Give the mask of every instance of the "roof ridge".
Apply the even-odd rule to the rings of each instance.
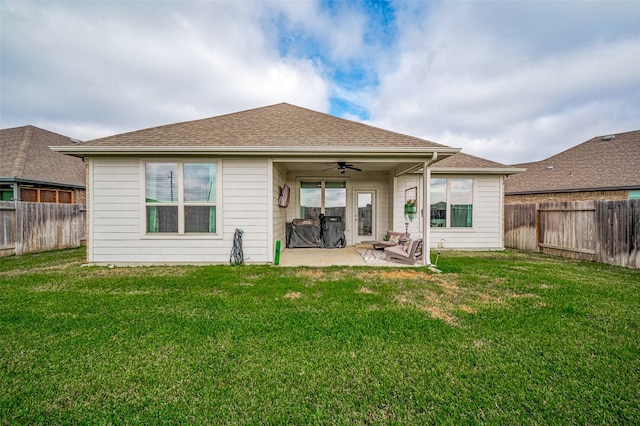
[[[640,133],[640,130],[630,130],[626,132],[610,133],[606,133],[602,135],[593,136],[585,141],[579,143],[575,145],[571,146],[564,150],[556,153],[548,157],[535,161],[530,161],[523,163],[513,164],[513,166],[521,166],[528,165],[539,164],[547,162],[555,161],[559,158],[563,158],[568,153],[584,149],[584,145],[589,144],[596,142],[602,141],[602,138],[609,136],[617,136],[615,137],[625,136],[634,133]]]
[[[282,101],[281,103],[259,107],[251,108],[245,110],[232,112],[223,114],[200,118],[165,124],[143,128],[141,128],[125,132],[84,141],[86,143],[99,141],[103,139],[108,139],[117,136],[129,135],[151,130],[156,129],[160,129],[192,123],[195,123],[223,117],[231,116],[247,112],[276,106],[285,104],[286,105],[290,105]]]
[[[30,125],[26,125],[24,131],[22,138],[20,142],[13,169],[13,176],[18,177],[22,176],[26,165],[26,161],[29,147],[31,143],[33,132],[34,127]]]
[[[248,109],[214,116],[184,121],[139,129],[86,141],[85,143],[94,143],[117,136],[117,137],[133,135],[151,130],[172,129],[170,128],[214,120],[218,120],[261,110],[273,109],[279,107],[286,107],[306,112],[310,114],[320,115],[334,120],[338,120],[352,126],[357,126],[361,128],[365,128],[379,130],[417,141],[429,143],[437,147],[449,148],[448,146],[426,139],[392,130],[377,127],[371,124],[351,120],[324,112],[317,111],[312,109],[284,102],[258,107]]]
[[[291,104],[284,102],[280,104],[272,105],[273,106],[282,105],[282,104],[301,109],[317,114],[321,114],[329,117],[335,119],[341,120],[350,124],[350,125],[354,125],[364,126],[368,128],[372,128],[381,130],[398,135],[405,137],[413,138],[413,139],[431,143],[439,146],[448,148],[448,146],[426,139],[404,133],[402,133],[384,128],[371,125],[363,122],[350,120],[345,118],[333,115],[329,113],[312,110],[312,109]]]
[[[636,133],[640,132],[640,129],[636,130],[633,130],[621,132],[617,132],[607,133],[600,135],[595,136],[591,139],[603,138],[602,137],[613,135],[616,136],[620,136],[632,133]]]

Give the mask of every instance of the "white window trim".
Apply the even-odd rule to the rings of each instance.
[[[450,201],[451,197],[451,190],[450,181],[453,179],[468,179],[472,181],[472,206],[476,206],[476,178],[467,176],[437,175],[432,175],[430,180],[441,179],[447,179],[446,188],[446,220],[445,227],[429,227],[433,231],[444,231],[442,230],[461,232],[473,232],[476,225],[476,208],[472,208],[472,227],[451,227],[451,205]]]
[[[300,194],[301,186],[301,182],[307,182],[320,181],[321,185],[321,213],[324,214],[325,210],[325,186],[326,182],[345,182],[345,189],[346,205],[345,209],[346,221],[350,214],[350,193],[349,193],[351,186],[349,177],[340,178],[338,177],[334,178],[320,177],[297,177],[297,206],[296,215],[299,216],[300,214],[302,204]]]
[[[139,162],[140,176],[141,226],[140,231],[141,239],[177,239],[181,240],[188,239],[196,239],[219,240],[223,239],[222,196],[222,159],[219,157],[211,158],[141,158]],[[194,206],[203,205],[214,205],[216,208],[216,233],[184,233],[184,189],[183,180],[185,163],[216,163],[216,200],[215,204],[200,203],[191,203],[185,204]],[[178,203],[154,203],[153,206],[178,206],[178,233],[147,233],[146,172],[146,163],[174,163],[178,164]]]

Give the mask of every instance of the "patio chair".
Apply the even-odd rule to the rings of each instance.
[[[396,246],[405,240],[406,236],[405,232],[399,232],[388,230],[385,237],[383,241],[363,241],[363,243],[367,243],[372,245],[374,249],[378,250],[382,250],[388,247]]]
[[[410,239],[406,245],[401,244],[390,247],[384,249],[386,259],[389,261],[406,264],[413,265],[416,261],[422,257],[423,245],[423,241],[421,237],[416,239]]]

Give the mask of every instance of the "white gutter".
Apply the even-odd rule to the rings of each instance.
[[[310,156],[323,156],[335,154],[353,154],[363,156],[376,156],[381,153],[391,157],[402,156],[412,156],[419,157],[433,153],[436,149],[440,151],[453,154],[460,150],[456,148],[408,147],[385,147],[381,148],[367,147],[328,147],[289,147],[279,146],[275,147],[253,146],[242,147],[234,146],[76,146],[70,146],[50,146],[51,150],[58,152],[80,156],[101,155],[131,155],[140,154],[147,155],[151,153],[156,154],[170,154],[174,155],[185,154],[190,155],[195,154],[262,155],[266,154],[279,155],[285,157],[303,154]]]
[[[429,163],[430,165],[447,157],[451,156],[455,154],[461,150],[460,148],[455,148],[455,153],[451,149],[434,151],[433,154],[432,159]],[[420,162],[409,167],[401,170],[396,171],[396,177],[406,174],[422,172],[424,168],[424,163]]]

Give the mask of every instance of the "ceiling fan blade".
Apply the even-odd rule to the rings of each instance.
[[[335,165],[333,164],[327,164],[325,169],[321,171],[326,171],[334,169],[337,169],[341,174],[345,174],[346,169],[351,169],[357,171],[362,171],[362,169],[355,167],[355,165],[346,162],[338,161]]]

